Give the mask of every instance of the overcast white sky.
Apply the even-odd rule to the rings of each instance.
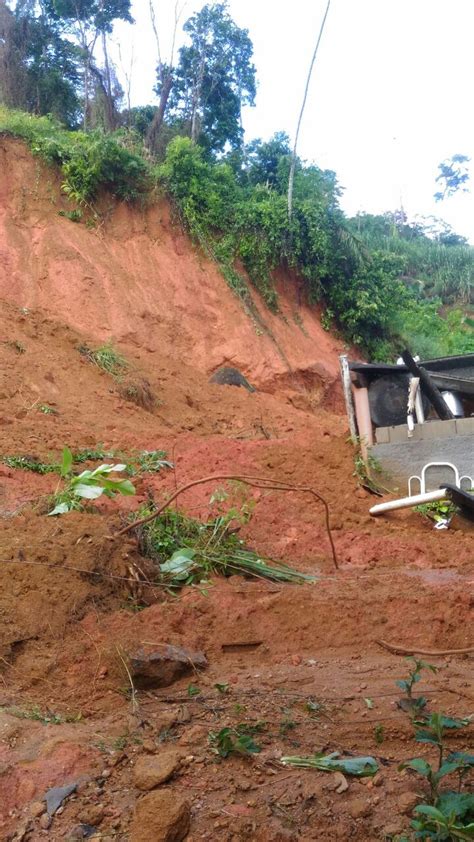
[[[474,110],[471,103],[474,83],[474,0],[333,0],[313,75],[299,146],[300,155],[321,167],[335,170],[345,191],[341,206],[351,215],[360,210],[377,213],[400,207],[401,201],[410,218],[417,214],[441,216],[474,244],[474,190],[437,204],[433,200],[438,162],[458,152],[474,157]],[[238,25],[247,28],[253,43],[258,82],[256,107],[245,109],[244,122],[247,140],[257,136],[267,138],[277,130],[285,130],[293,138],[308,67],[327,0],[229,0],[229,11]],[[124,64],[128,63],[132,44],[135,58],[132,95],[134,105],[153,101],[152,88],[155,78],[156,48],[148,13],[148,0],[135,0],[132,4],[137,26],[117,25],[114,38],[120,40]],[[155,0],[163,46],[163,58],[167,57],[173,17],[174,0]],[[188,0],[183,21],[204,4]]]

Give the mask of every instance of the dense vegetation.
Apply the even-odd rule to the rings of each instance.
[[[106,47],[115,19],[131,20],[128,0],[83,0],[79,5],[65,0],[49,0],[41,4],[19,0],[13,10],[0,0],[0,129],[26,141],[34,153],[62,168],[64,192],[79,206],[77,220],[84,205],[91,209],[101,188],[124,200],[150,200],[156,188],[166,190],[182,223],[203,249],[218,262],[229,285],[250,306],[248,278],[272,310],[279,311],[274,272],[280,265],[291,270],[301,297],[323,304],[323,325],[337,329],[375,359],[391,359],[404,345],[424,357],[474,351],[473,321],[469,318],[474,270],[474,250],[452,231],[432,220],[410,225],[402,213],[346,219],[339,206],[340,189],[334,173],[297,160],[292,215],[289,219],[286,196],[291,155],[288,136],[279,132],[267,141],[256,140],[244,145],[240,113],[243,105],[255,102],[255,71],[249,34],[235,25],[223,3],[209,4],[183,24],[189,38],[176,61],[164,62],[158,54],[156,92],[160,98],[158,107],[125,108]],[[98,39],[102,45],[103,66],[96,60],[94,50]]]

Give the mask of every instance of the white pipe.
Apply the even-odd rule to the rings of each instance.
[[[447,494],[445,489],[441,489],[434,491],[420,494],[398,499],[375,505],[369,511],[371,515],[375,516],[386,512],[403,508],[413,507],[421,504],[443,500],[447,499]]]

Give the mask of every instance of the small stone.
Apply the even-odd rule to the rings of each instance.
[[[416,793],[410,792],[402,792],[398,797],[398,807],[400,812],[405,815],[411,815],[415,807],[418,803],[419,799]]]
[[[340,772],[336,772],[333,776],[334,781],[335,785],[335,791],[339,794],[341,794],[349,789],[349,784],[347,780],[344,775]]]
[[[301,655],[295,654],[291,656],[291,661],[292,665],[297,666],[298,666],[302,663],[302,659]]]
[[[46,813],[42,814],[39,820],[40,827],[45,830],[46,830],[50,827],[52,819],[51,816]]]
[[[34,802],[30,805],[29,810],[30,817],[37,818],[45,812],[46,806],[44,802],[38,802]]]
[[[190,823],[190,806],[188,801],[169,789],[165,789],[149,793],[139,800],[136,806],[130,830],[130,842],[181,842],[187,835]]]
[[[190,746],[194,747],[202,742],[203,738],[207,736],[207,730],[203,726],[195,725],[187,730],[181,737],[179,741],[183,746]]]
[[[365,799],[359,798],[355,798],[349,802],[348,808],[350,814],[353,819],[356,819],[366,817],[370,815],[372,811],[372,807]]]
[[[177,749],[172,749],[152,756],[141,756],[137,759],[134,771],[134,783],[137,788],[143,791],[149,791],[169,780],[179,767],[182,755]]]
[[[103,805],[89,805],[81,811],[78,815],[78,817],[81,823],[93,826],[97,826],[102,820],[104,816],[104,810]]]
[[[143,751],[152,754],[156,751],[157,747],[155,742],[153,740],[149,739],[145,739],[142,744]]]
[[[401,821],[393,821],[389,824],[383,827],[383,837],[387,838],[397,837],[396,836],[403,831],[404,827],[404,822],[400,820]]]

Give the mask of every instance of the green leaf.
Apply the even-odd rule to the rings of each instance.
[[[369,777],[373,776],[377,773],[379,766],[373,757],[352,757],[348,758],[340,757],[337,751],[327,755],[316,755],[312,757],[308,757],[290,756],[281,758],[281,762],[285,765],[292,765],[300,767],[305,767],[316,768],[323,771],[338,771],[358,777]]]
[[[68,447],[64,447],[62,454],[62,459],[60,467],[60,473],[62,477],[66,476],[71,472],[73,463],[73,455],[71,451]]]
[[[430,731],[416,731],[415,734],[415,739],[417,742],[428,743],[438,745],[439,741],[437,737]]]
[[[162,573],[169,574],[175,579],[180,580],[186,579],[195,567],[193,559],[196,554],[196,551],[192,549],[179,549],[173,553],[172,557],[167,561],[160,565],[160,569]]]
[[[372,699],[370,698],[364,698],[364,701],[368,709],[373,709],[374,705],[374,703]]]
[[[408,768],[413,770],[427,778],[430,778],[433,772],[431,765],[423,759],[419,758],[415,758],[411,760],[403,763],[398,766],[398,771]]]
[[[430,805],[426,805],[422,804],[424,805],[419,805],[414,808],[414,813],[425,815],[429,817],[442,824],[445,824],[446,820],[446,816],[438,809]]]
[[[56,505],[52,511],[48,513],[48,516],[53,516],[62,514],[67,513],[70,509],[70,507],[68,503],[63,502]]]
[[[88,485],[79,483],[73,487],[73,493],[77,496],[81,498],[93,500],[97,499],[104,493],[104,488],[100,486],[96,485]]]
[[[453,762],[445,761],[436,773],[437,780],[439,780],[443,777],[454,772],[458,771],[462,768],[462,764],[456,763],[458,762]]]
[[[193,697],[198,695],[202,693],[201,692],[200,688],[192,684],[189,684],[187,690],[188,696]]]
[[[229,689],[229,684],[227,683],[217,683],[213,686],[217,689],[219,693],[224,694],[228,693]]]
[[[454,814],[457,819],[461,819],[469,813],[474,811],[474,794],[454,792],[449,791],[441,793],[435,805],[446,815]]]
[[[468,754],[464,752],[453,752],[448,755],[447,760],[451,762],[457,762],[466,767],[474,766],[474,755]]]

